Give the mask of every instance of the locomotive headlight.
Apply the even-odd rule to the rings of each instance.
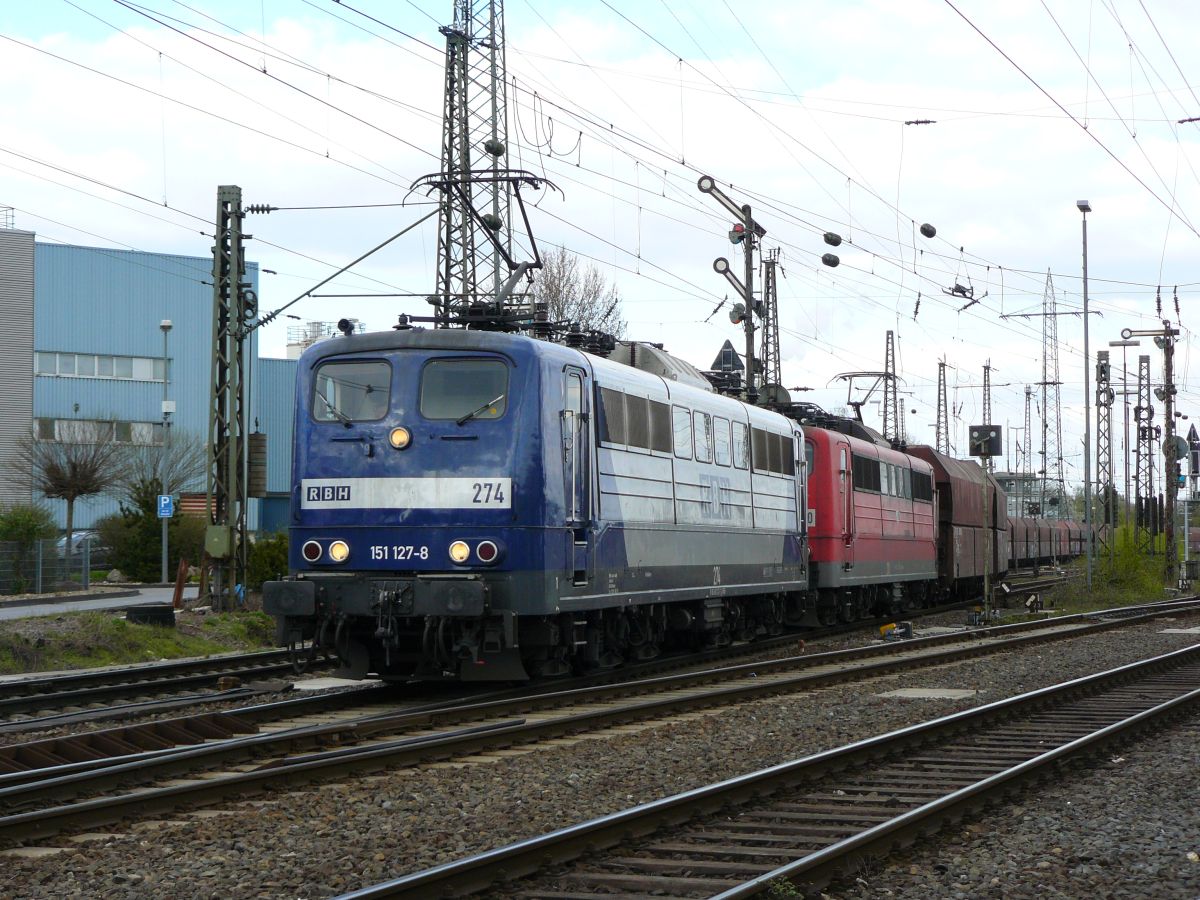
[[[405,449],[411,442],[411,432],[406,428],[401,426],[392,429],[389,434],[389,442],[394,449],[401,450]]]
[[[305,543],[302,548],[302,554],[305,560],[310,563],[315,562],[321,558],[323,551],[321,546],[317,541],[311,540]]]
[[[498,547],[494,542],[486,540],[479,543],[476,548],[476,554],[480,561],[487,563],[491,563],[496,560],[498,553]]]
[[[460,564],[466,562],[470,555],[470,550],[469,546],[466,542],[459,540],[452,543],[449,547],[449,555],[452,561]]]
[[[349,555],[349,548],[347,543],[338,539],[329,545],[329,555],[333,562],[338,563],[345,562]]]

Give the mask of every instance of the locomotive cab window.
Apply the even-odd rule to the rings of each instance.
[[[341,360],[323,363],[315,370],[311,403],[313,419],[322,422],[339,422],[345,424],[355,421],[376,421],[383,418],[389,408],[390,388],[390,366],[383,360]]]
[[[499,360],[472,359],[441,359],[430,361],[422,370],[420,390],[420,414],[426,418],[440,420],[481,419],[496,419],[504,415],[507,406],[508,366]]]

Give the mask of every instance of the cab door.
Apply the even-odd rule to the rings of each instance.
[[[848,444],[840,444],[838,448],[839,484],[843,506],[843,564],[845,569],[850,569],[854,563],[855,539],[855,512],[853,482],[852,456]]]
[[[585,389],[586,373],[577,367],[566,367],[563,372],[563,408],[560,414],[563,458],[565,519],[570,533],[573,580],[575,584],[585,584],[589,578],[590,560],[590,525],[591,445],[587,424],[589,420],[589,392]]]

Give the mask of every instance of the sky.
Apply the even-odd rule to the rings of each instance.
[[[695,184],[709,174],[767,230],[761,246],[779,251],[778,305],[783,381],[795,396],[835,411],[861,398],[870,382],[838,380],[843,373],[884,369],[887,331],[893,331],[907,436],[915,444],[935,441],[938,361],[945,361],[954,450],[966,455],[966,427],[983,422],[982,367],[991,363],[993,423],[1006,427],[1006,462],[1019,469],[1018,446],[1039,462],[1044,305],[1048,282],[1056,305],[1063,455],[1068,483],[1082,480],[1084,419],[1083,220],[1076,201],[1087,200],[1088,336],[1091,359],[1126,329],[1180,328],[1175,367],[1180,411],[1200,416],[1192,329],[1200,318],[1200,123],[1177,122],[1200,114],[1200,63],[1195,62],[1196,19],[1183,0],[1011,0],[1005,3],[935,0],[764,3],[511,0],[505,8],[509,163],[555,187],[529,193],[531,226],[540,248],[566,247],[618,287],[629,338],[654,341],[705,369],[726,339],[741,348],[744,334],[728,320],[732,289],[712,267],[717,256],[741,265],[728,214]],[[413,184],[439,169],[445,41],[437,29],[454,21],[451,0],[46,0],[0,6],[5,133],[0,138],[0,204],[41,241],[208,256],[217,185],[239,184],[247,202],[282,208],[247,220],[247,256],[261,265],[260,309],[276,310],[430,211],[430,198]],[[391,296],[305,298],[261,331],[261,353],[285,356],[288,326],[355,316],[371,330],[389,329],[400,313],[424,315],[436,281],[436,216],[316,292]],[[1144,336],[1128,361],[1149,353],[1155,385],[1162,384],[1162,353]],[[826,231],[841,236],[838,268],[822,266]],[[1034,385],[1032,436],[1024,435],[1025,386]],[[1114,458],[1121,460],[1121,398],[1113,413]],[[879,426],[878,391],[862,407],[866,423]]]

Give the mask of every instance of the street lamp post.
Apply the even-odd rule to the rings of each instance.
[[[162,425],[162,441],[163,453],[167,453],[167,430],[169,426],[169,416],[174,408],[168,398],[168,372],[169,368],[168,345],[168,335],[174,324],[168,319],[163,319],[159,325],[163,335],[163,374]],[[165,585],[168,581],[168,518],[161,517],[161,580]],[[160,483],[160,488],[165,494],[167,485]],[[161,465],[160,472],[164,472],[166,467]]]
[[[1093,552],[1094,537],[1092,533],[1091,490],[1090,367],[1088,307],[1087,252],[1087,238],[1086,215],[1092,210],[1087,200],[1079,200],[1076,205],[1082,215],[1082,272],[1083,302],[1084,368],[1085,429],[1084,452],[1084,502],[1086,562],[1086,586],[1090,593],[1092,586]]]
[[[1129,454],[1129,401],[1127,355],[1128,347],[1140,346],[1140,341],[1134,340],[1109,341],[1109,347],[1122,347],[1123,375],[1123,389],[1122,389],[1124,420],[1123,462],[1124,468],[1124,524],[1128,528],[1130,517],[1130,477]]]

